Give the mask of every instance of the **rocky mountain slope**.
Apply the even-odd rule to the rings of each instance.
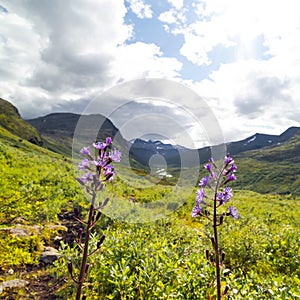
[[[28,141],[34,144],[42,146],[43,145],[43,141],[37,129],[22,119],[18,111],[18,109],[9,102],[5,100],[0,98],[0,125],[5,129],[11,133],[17,136],[22,140],[23,139]]]

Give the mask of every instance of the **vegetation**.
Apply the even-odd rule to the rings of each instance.
[[[0,98],[0,126],[6,129],[10,132],[17,136],[30,142],[38,145],[42,145],[43,143],[41,136],[35,128],[23,120],[20,115],[16,107],[15,107],[10,103]]]
[[[213,294],[215,278],[214,270],[210,267],[205,257],[205,249],[210,246],[211,241],[205,234],[205,228],[197,221],[191,220],[189,213],[195,200],[191,200],[174,215],[168,219],[160,220],[153,224],[130,224],[115,222],[105,228],[106,239],[99,253],[91,257],[90,284],[86,290],[89,299],[207,299],[208,294]],[[299,219],[300,210],[299,199],[285,196],[269,195],[262,196],[254,192],[248,192],[242,191],[237,193],[232,200],[235,206],[239,207],[240,218],[221,227],[220,231],[222,244],[220,249],[226,249],[225,267],[222,285],[230,285],[228,299],[298,299],[300,295],[298,291],[300,266]],[[67,245],[63,243],[62,248],[63,258],[58,262],[57,267],[64,263],[65,269],[57,268],[57,276],[66,276],[66,266],[69,256],[76,260],[77,254]],[[74,288],[70,280],[58,293],[66,298],[71,298],[74,293]]]
[[[212,229],[190,216],[195,200],[195,190],[181,190],[179,195],[174,194],[174,178],[162,180],[153,187],[143,188],[143,185],[156,180],[140,172],[137,177],[125,176],[129,171],[124,167],[119,171],[126,180],[119,178],[99,194],[103,201],[108,194],[112,196],[109,214],[100,219],[95,228],[91,242],[91,247],[95,247],[100,235],[105,234],[106,238],[99,251],[90,257],[89,284],[84,289],[88,299],[208,299],[215,289],[215,274],[205,258],[205,249],[212,246],[207,234]],[[267,159],[257,151],[237,158],[237,179],[231,203],[239,209],[239,220],[230,220],[220,227],[220,249],[226,249],[225,267],[222,277],[222,287],[229,286],[228,299],[299,299],[300,271],[300,220],[299,171],[295,166],[295,160],[287,158],[278,163],[279,149],[269,149]],[[38,266],[40,254],[44,245],[52,245],[58,230],[51,229],[50,225],[62,222],[58,217],[72,211],[75,205],[82,211],[88,207],[88,200],[76,181],[71,163],[69,159],[27,142],[0,126],[0,269],[0,281],[26,276],[22,271],[29,266]],[[56,262],[56,266],[45,271],[60,280],[55,294],[62,299],[73,299],[76,291],[68,272],[67,265],[71,258],[75,267],[79,262],[77,251],[72,240],[66,240],[61,243],[62,258]],[[165,218],[147,223],[127,223],[113,219],[114,213],[118,213],[112,203],[122,203],[124,207],[120,206],[125,220],[134,213],[135,203],[148,204],[148,215],[142,210],[140,217],[148,219],[151,213],[156,214],[167,210],[171,213]],[[7,232],[17,223],[21,223],[32,230],[28,236],[20,237]],[[25,290],[20,290],[14,299],[34,299],[34,295]],[[164,197],[165,206],[149,206]],[[282,145],[281,151],[288,151],[292,146]],[[185,193],[185,204],[177,201]],[[299,141],[297,136],[292,142],[297,147]],[[4,291],[0,296],[6,298],[8,292]],[[39,226],[36,232],[31,225]],[[75,224],[74,229],[72,234],[76,235]],[[35,277],[39,277],[41,273],[36,273]],[[198,172],[192,169],[188,172]],[[15,271],[12,275],[10,269]],[[119,202],[114,202],[117,197]]]

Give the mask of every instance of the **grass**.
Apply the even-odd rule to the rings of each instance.
[[[210,242],[205,235],[211,230],[203,220],[191,219],[190,213],[195,201],[194,188],[180,190],[177,195],[174,190],[176,172],[172,169],[174,177],[157,182],[156,178],[146,177],[145,171],[136,171],[132,177],[131,170],[121,166],[119,170],[120,177],[108,187],[101,197],[112,196],[109,216],[105,216],[93,234],[105,233],[107,237],[100,252],[91,257],[90,285],[85,289],[89,299],[207,299],[209,293],[213,294],[214,271],[205,259],[204,253]],[[229,283],[230,289],[229,299],[299,299],[300,249],[299,233],[300,229],[299,171],[296,167],[293,159],[273,161],[281,152],[288,151],[289,147],[282,144],[281,148],[267,150],[268,155],[274,157],[271,163],[257,152],[236,159],[238,165],[237,180],[232,204],[238,208],[240,216],[239,221],[227,220],[220,230],[222,247],[226,253],[226,265],[224,269],[223,286]],[[40,252],[44,245],[51,244],[57,232],[46,229],[48,224],[58,224],[58,214],[69,211],[76,205],[84,212],[88,200],[74,179],[74,172],[69,159],[39,147],[19,138],[0,126],[0,223],[2,229],[14,226],[15,220],[21,221],[28,225],[39,225],[42,229],[39,234],[33,233],[28,237],[17,237],[10,235],[4,230],[0,230],[0,267],[0,281],[10,278],[7,272],[10,268],[21,269],[29,265],[37,265]],[[75,263],[77,258],[69,244],[65,242],[61,247],[63,256],[54,269],[48,270],[63,282],[67,282],[55,293],[64,299],[72,298],[74,289],[67,273],[66,263],[72,257]],[[134,224],[119,221],[134,216],[145,222],[151,215],[170,212],[167,218],[150,223]],[[190,169],[182,181],[183,188],[192,174],[197,174],[198,169]],[[120,220],[112,219],[116,211],[120,214]],[[23,289],[23,295],[18,299],[30,298]],[[297,147],[298,139],[291,142]]]

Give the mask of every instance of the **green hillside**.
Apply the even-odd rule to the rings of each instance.
[[[2,299],[46,299],[50,294],[58,299],[74,299],[74,286],[68,274],[67,263],[71,257],[76,261],[75,253],[65,239],[61,244],[62,258],[52,267],[39,269],[39,256],[44,246],[49,245],[59,247],[54,242],[56,236],[63,235],[53,225],[61,224],[69,226],[69,236],[76,236],[76,223],[70,214],[74,205],[78,206],[82,212],[88,203],[74,178],[70,162],[59,155],[24,141],[20,143],[18,138],[2,128],[0,140],[0,176],[1,180],[0,193],[0,267],[0,282],[11,279],[20,278],[28,280],[30,284],[24,289],[14,290],[10,289],[1,294]],[[105,233],[107,237],[101,250],[89,258],[92,266],[89,276],[91,284],[86,291],[89,299],[164,299],[206,299],[213,288],[209,288],[214,280],[213,270],[205,260],[204,252],[211,242],[206,236],[205,222],[191,218],[190,213],[195,201],[194,193],[186,198],[186,204],[167,218],[153,223],[135,224],[125,223],[104,217],[94,231],[100,234]],[[299,281],[300,251],[299,235],[300,199],[291,196],[265,195],[247,191],[236,191],[232,204],[238,207],[240,216],[239,221],[227,220],[221,231],[222,248],[226,251],[226,270],[231,274],[223,278],[230,287],[229,299],[296,299],[300,296],[298,290]],[[132,197],[141,202],[155,201],[167,194],[174,200],[171,187],[156,185],[156,189],[137,188],[134,180],[126,184],[122,180],[118,180],[106,191],[112,198],[116,195],[124,200],[124,212],[130,214],[134,208],[129,201]],[[5,230],[20,225],[32,231],[29,236],[17,237]],[[242,170],[243,161],[240,157],[239,163]],[[245,165],[251,162],[249,157]],[[240,169],[239,178],[243,178]],[[12,275],[8,270],[15,270]],[[37,233],[35,227],[41,228]]]
[[[108,208],[111,217],[105,216],[95,228],[95,233],[107,235],[100,251],[90,257],[91,268],[89,276],[90,284],[86,291],[88,299],[205,299],[213,292],[214,272],[204,257],[205,249],[210,247],[211,241],[206,235],[210,230],[205,219],[192,219],[191,211],[195,203],[195,190],[186,190],[186,194],[179,194],[174,191],[176,171],[172,179],[158,181],[139,170],[133,178],[129,169],[121,165],[116,169],[121,176],[108,186],[100,196],[112,198]],[[0,282],[18,278],[28,280],[29,286],[19,289],[5,289],[0,295],[1,299],[74,299],[74,287],[67,270],[67,264],[71,257],[76,263],[78,250],[74,250],[72,241],[77,234],[78,224],[73,218],[72,209],[77,205],[84,216],[88,204],[88,200],[74,178],[75,174],[70,159],[33,144],[0,126]],[[226,253],[223,283],[230,286],[228,299],[299,299],[300,269],[300,222],[299,173],[298,163],[299,135],[286,143],[260,151],[251,151],[235,157],[238,167],[237,178],[231,203],[239,209],[239,220],[227,219],[220,229],[221,247]],[[40,252],[48,245],[60,248],[61,259],[52,266],[45,267],[39,263]],[[171,212],[176,208],[175,212],[156,222],[136,224],[123,222],[112,217],[123,216],[127,221],[138,213],[146,222],[152,214]],[[22,227],[30,233],[25,236],[18,236],[9,230]],[[61,231],[57,225],[68,226],[68,232]],[[139,213],[139,203],[147,204]],[[186,177],[198,170],[190,169]],[[186,202],[180,207],[178,200]],[[163,197],[167,203],[159,202]],[[121,202],[114,202],[116,197]],[[93,236],[92,244],[96,242]]]
[[[237,188],[251,190],[262,193],[272,193],[287,194],[300,195],[300,170],[299,166],[300,158],[300,135],[298,134],[286,142],[274,147],[265,148],[261,150],[255,150],[246,152],[236,156],[236,160],[239,166],[238,172],[239,180],[234,184]]]
[[[39,145],[43,144],[42,138],[36,129],[22,119],[16,107],[7,101],[0,98],[0,126],[6,129],[13,134],[17,136],[22,140],[23,139],[35,144]]]

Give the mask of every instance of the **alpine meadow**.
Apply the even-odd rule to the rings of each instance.
[[[131,169],[122,163],[124,147],[130,145],[128,141],[117,142],[117,149],[109,149],[115,128],[99,130],[99,144],[93,145],[99,153],[98,162],[92,158],[92,145],[81,152],[88,157],[80,165],[82,170],[96,171],[98,175],[81,175],[72,164],[68,143],[60,144],[64,133],[58,127],[50,136],[32,126],[21,118],[16,108],[1,98],[0,115],[0,277],[0,299],[75,299],[77,284],[81,282],[80,299],[300,299],[300,293],[300,132],[299,128],[290,128],[288,137],[282,142],[247,151],[232,150],[232,158],[228,156],[224,168],[220,170],[220,178],[225,175],[223,189],[219,180],[215,196],[210,187],[216,179],[214,165],[219,166],[221,162],[211,160],[185,170],[187,179],[192,173],[197,173],[198,181],[192,189],[182,189],[176,194],[173,189],[180,170],[175,164],[166,170],[173,176],[161,176],[158,182],[156,176],[131,153]],[[83,276],[78,278],[84,246],[84,238],[88,235],[89,252],[82,272]],[[50,246],[56,257],[50,261],[43,259]],[[219,212],[212,227],[213,212],[209,212],[214,203]],[[222,293],[218,294],[216,279],[216,267],[219,263],[219,286]],[[148,222],[148,214],[161,214],[165,216]],[[213,234],[214,227],[218,234],[218,246]],[[132,222],[134,215],[142,222]],[[209,174],[212,183],[204,182]],[[118,207],[114,206],[114,198],[118,199]],[[220,254],[215,261],[216,250]],[[90,202],[95,195],[96,202]],[[130,175],[133,169],[136,176]],[[210,193],[213,200],[208,200]],[[104,203],[107,209],[99,204]]]

